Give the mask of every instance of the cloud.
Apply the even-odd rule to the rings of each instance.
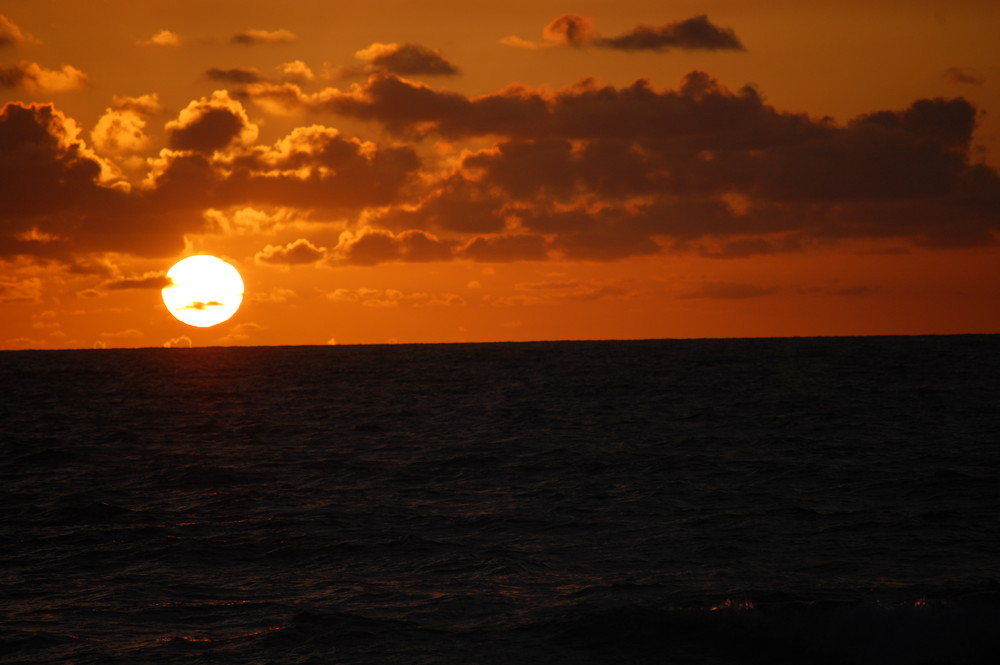
[[[698,15],[685,20],[658,26],[639,25],[627,32],[615,37],[595,39],[594,46],[623,51],[667,51],[673,49],[731,50],[742,51],[746,49],[732,29],[719,27],[711,23],[706,15]]]
[[[233,35],[231,41],[236,44],[247,45],[270,44],[284,44],[296,42],[297,38],[295,34],[286,29],[270,30],[251,29]]]
[[[239,101],[232,99],[226,91],[219,90],[212,93],[211,97],[190,102],[188,106],[180,112],[177,119],[166,124],[170,148],[177,150],[190,150],[206,153],[222,150],[236,143],[249,144],[256,140],[258,131],[256,126],[250,122],[245,110]]]
[[[106,285],[109,290],[159,290],[172,285],[172,280],[160,271],[156,273],[148,273],[139,277],[125,278],[121,278],[111,282]]]
[[[359,304],[366,307],[393,308],[403,306],[421,307],[432,306],[466,306],[466,302],[461,296],[451,293],[440,293],[434,294],[422,292],[412,292],[408,293],[395,289],[380,289],[363,287],[355,289],[339,288],[332,292],[326,294],[328,299],[334,302]]]
[[[99,252],[118,252],[150,257],[177,254],[192,233],[275,233],[257,256],[258,262],[289,265],[296,262],[346,265],[459,260],[490,262],[529,260],[609,261],[664,252],[687,252],[720,259],[809,250],[845,239],[878,238],[896,246],[969,247],[994,244],[1000,236],[1000,174],[984,162],[973,143],[980,111],[963,97],[920,99],[901,109],[875,109],[842,123],[775,108],[753,87],[730,89],[704,72],[692,71],[671,87],[657,88],[644,79],[622,87],[587,80],[559,89],[514,86],[472,97],[383,72],[345,90],[330,88],[306,94],[296,84],[248,83],[240,100],[224,90],[193,101],[165,126],[166,146],[154,155],[148,122],[163,111],[155,95],[115,98],[89,135],[94,151],[81,138],[78,124],[50,104],[10,103],[0,112],[0,257],[24,256],[76,267],[93,264]],[[257,130],[242,103],[277,103],[303,113],[378,122],[388,131],[378,143],[350,137],[322,124],[304,124],[270,144],[257,144]],[[309,243],[322,223],[350,229],[331,248]],[[140,159],[146,179],[132,186],[115,165]],[[455,147],[441,139],[476,139]]]
[[[90,151],[78,138],[80,131],[76,123],[49,104],[33,104],[7,103],[0,112],[0,256],[25,253],[51,254],[63,250],[67,236],[79,223],[71,217],[65,217],[63,213],[81,204],[106,205],[113,208],[121,196],[121,191],[101,185],[102,179],[110,173],[111,167]]]
[[[0,12],[0,49],[9,46],[19,46],[23,44],[34,43],[39,41],[33,37],[25,33],[5,15]]]
[[[384,70],[406,76],[414,75],[453,76],[461,73],[456,66],[444,58],[440,51],[412,43],[402,44],[393,43],[385,44],[377,42],[357,52],[354,56],[368,63],[368,71]]]
[[[543,37],[550,41],[576,46],[584,46],[590,43],[594,38],[595,33],[591,19],[575,14],[563,14],[556,18],[543,29]]]
[[[17,89],[32,94],[43,94],[67,92],[84,88],[88,83],[88,78],[82,71],[69,65],[65,65],[59,70],[53,70],[47,69],[36,63],[22,60],[19,64],[11,66],[0,66],[0,89],[9,88]]]
[[[194,301],[180,309],[186,309],[201,311],[211,307],[218,307],[225,306],[220,301],[210,301],[206,302],[200,301]]]
[[[268,245],[255,255],[255,262],[264,264],[285,265],[300,265],[314,263],[322,260],[326,253],[324,249],[316,246],[306,239],[300,238],[283,246],[277,245]]]
[[[141,40],[136,43],[142,46],[177,47],[181,45],[181,38],[175,33],[169,30],[164,29],[159,31],[146,40]]]
[[[163,343],[163,348],[193,348],[193,343],[191,338],[185,335],[173,338]]]
[[[538,44],[512,35],[501,39],[501,43],[515,48],[536,49],[545,48],[550,45],[564,45],[580,48],[592,47],[623,51],[642,51],[665,52],[675,49],[690,50],[729,50],[744,51],[745,47],[732,29],[720,27],[712,23],[706,15],[699,15],[683,20],[657,26],[639,25],[620,35],[612,37],[603,37],[598,35],[590,18],[574,14],[562,14],[544,27],[542,35],[550,44]]]
[[[133,154],[145,150],[149,145],[149,139],[145,133],[147,119],[162,112],[158,96],[154,93],[137,97],[126,97],[114,96],[112,104],[98,120],[90,136],[96,150],[102,154],[125,155]]]
[[[229,333],[218,340],[219,344],[223,345],[238,344],[249,340],[253,334],[263,330],[262,326],[253,322],[247,322],[236,325]]]
[[[874,287],[863,285],[856,285],[847,287],[831,288],[819,286],[810,287],[803,289],[799,289],[799,293],[812,295],[823,294],[828,294],[837,296],[856,297],[868,296],[877,293],[878,289]]]
[[[224,70],[217,68],[210,68],[205,73],[206,77],[211,80],[217,82],[239,84],[247,84],[259,82],[264,80],[261,74],[258,70],[251,68],[233,68]]]
[[[452,245],[429,233],[418,230],[409,230],[395,235],[390,231],[368,227],[357,233],[346,231],[342,233],[333,254],[335,263],[370,266],[381,263],[397,261],[410,262],[425,262],[450,260],[452,256]]]
[[[280,65],[276,68],[280,71],[282,81],[299,83],[303,83],[314,80],[315,76],[311,69],[302,60],[295,60]]]
[[[865,113],[843,125],[773,108],[750,86],[733,92],[702,71],[687,74],[676,89],[659,91],[643,80],[619,89],[587,81],[556,91],[516,88],[471,98],[383,73],[346,92],[333,89],[297,99],[317,110],[382,122],[389,130],[404,136],[438,133],[446,138],[502,137],[495,147],[466,156],[460,169],[435,183],[418,205],[381,212],[378,223],[391,228],[437,228],[460,233],[504,233],[513,217],[534,231],[561,234],[549,247],[566,251],[568,256],[612,258],[659,251],[657,237],[679,240],[702,237],[759,238],[770,251],[801,251],[803,242],[776,241],[767,235],[798,233],[802,238],[907,237],[930,246],[969,246],[992,243],[1000,220],[1000,179],[993,168],[972,160],[971,143],[978,110],[965,99],[919,99],[906,109]]]
[[[761,297],[774,294],[778,287],[762,287],[750,284],[721,281],[706,282],[706,283],[696,289],[677,296],[682,299],[704,298],[717,299],[743,299]]]
[[[0,302],[8,303],[11,302],[40,302],[42,293],[42,283],[40,278],[34,277],[23,279],[10,278],[0,275]]]
[[[499,41],[499,43],[510,47],[531,50],[536,50],[549,47],[547,46],[549,45],[536,43],[529,40],[526,40],[515,35],[502,37]]]
[[[183,248],[183,234],[197,230],[203,224],[198,216],[192,217],[187,210],[177,215],[178,202],[159,200],[131,189],[116,177],[113,166],[97,155],[79,138],[80,130],[76,123],[50,104],[7,103],[0,112],[0,256],[32,256],[74,264],[73,256],[85,256],[90,252],[125,252],[143,256],[172,254]]]
[[[456,251],[457,256],[479,262],[508,262],[526,260],[546,260],[548,255],[544,238],[539,235],[521,234],[517,235],[507,234],[495,234],[474,237]]]
[[[985,83],[985,79],[974,69],[967,67],[949,67],[943,72],[942,77],[946,82],[957,84],[962,84],[980,86]]]
[[[143,95],[136,97],[114,95],[111,109],[121,111],[130,111],[142,116],[149,117],[162,113],[163,109],[160,103],[157,92],[152,94]]]
[[[226,188],[235,197],[242,197],[244,203],[250,200],[300,208],[318,207],[341,209],[355,209],[367,206],[383,205],[395,202],[421,165],[412,147],[379,147],[372,143],[342,137],[335,129],[314,125],[296,129],[270,147],[256,147],[234,160]]]

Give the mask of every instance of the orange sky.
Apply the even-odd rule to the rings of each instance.
[[[991,1],[821,2],[518,2],[263,2],[7,0],[0,23],[0,349],[532,340],[547,339],[962,333],[1000,333],[1000,4]],[[210,329],[193,328],[171,318],[159,296],[169,267],[195,252],[215,254],[239,268],[247,287],[243,306],[231,320]]]

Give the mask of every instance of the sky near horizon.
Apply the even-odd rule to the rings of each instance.
[[[217,2],[7,0],[0,16],[0,349],[896,334],[1000,333],[1000,3],[990,1],[770,2],[535,1],[335,3],[316,0]],[[192,328],[172,318],[160,299],[168,268],[187,255],[215,254],[239,269],[247,291],[235,317],[212,328]]]

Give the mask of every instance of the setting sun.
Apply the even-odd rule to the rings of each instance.
[[[197,255],[179,261],[168,271],[167,276],[171,283],[161,291],[163,300],[169,312],[183,323],[202,328],[214,326],[231,318],[239,308],[243,299],[244,285],[239,272],[229,263],[210,255]]]

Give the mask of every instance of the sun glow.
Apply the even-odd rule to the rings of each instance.
[[[169,312],[176,318],[184,323],[198,327],[210,327],[228,320],[239,308],[243,300],[244,284],[238,271],[228,263],[211,255],[196,255],[179,261],[166,274],[172,283],[161,291],[163,300]]]

